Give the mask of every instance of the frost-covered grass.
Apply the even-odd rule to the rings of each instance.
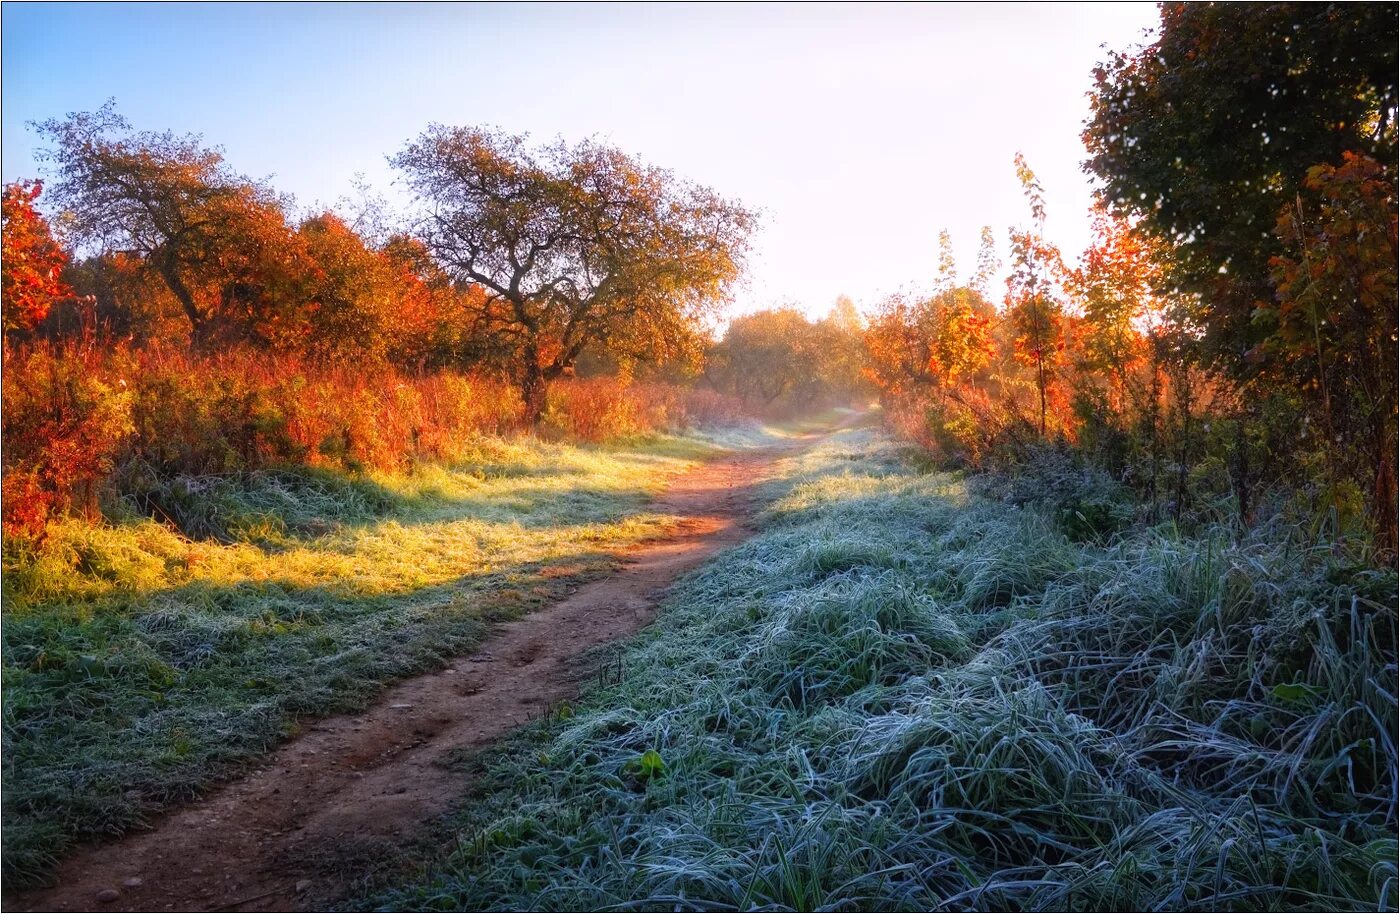
[[[187,799],[291,733],[297,718],[364,706],[392,679],[433,668],[477,644],[489,622],[521,615],[611,565],[611,550],[664,532],[673,520],[644,508],[670,476],[725,447],[773,444],[780,435],[756,428],[688,436],[657,436],[614,447],[584,447],[482,438],[468,458],[450,466],[423,465],[412,473],[348,476],[309,469],[257,472],[237,478],[132,479],[125,490],[137,493],[123,518],[105,524],[65,521],[38,550],[8,541],[4,561],[4,864],[6,877],[24,881],[39,876],[74,838],[123,830],[162,807]]]
[[[1395,909],[1396,903],[1396,575],[1347,565],[1329,549],[1277,536],[1240,539],[1210,528],[1189,536],[1169,527],[1136,528],[1079,542],[1057,506],[1012,505],[980,492],[977,481],[913,470],[877,433],[852,430],[788,466],[763,533],[684,580],[651,630],[623,653],[620,679],[477,761],[482,773],[443,853],[412,880],[380,891],[370,903],[392,909],[491,910],[928,910]]]

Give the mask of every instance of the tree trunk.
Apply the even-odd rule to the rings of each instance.
[[[524,419],[530,427],[538,426],[542,418],[547,403],[547,379],[535,360],[531,359],[527,364],[521,380],[521,393],[524,406]]]
[[[161,263],[158,267],[158,271],[167,286],[185,311],[191,326],[191,342],[194,349],[204,350],[210,345],[212,335],[209,331],[209,323],[196,305],[193,294],[184,282],[177,269],[168,263]]]
[[[1378,546],[1388,556],[1394,556],[1397,546],[1397,475],[1394,457],[1396,451],[1395,437],[1388,427],[1387,417],[1383,416],[1374,422],[1377,427],[1373,434],[1377,444],[1372,462],[1374,471],[1372,499]]]
[[[1046,380],[1043,355],[1037,354],[1037,374],[1039,395],[1040,417],[1040,434],[1043,439],[1046,435],[1047,421]]]

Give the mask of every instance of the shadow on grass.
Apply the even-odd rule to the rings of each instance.
[[[604,485],[571,483],[572,473],[559,471],[478,478],[466,472],[449,471],[439,480],[423,479],[413,491],[396,490],[374,480],[339,471],[299,468],[229,477],[150,479],[121,495],[123,509],[113,520],[118,524],[148,517],[193,540],[278,547],[313,542],[342,531],[367,529],[390,520],[406,526],[464,520],[505,523],[532,528],[607,522],[645,503],[657,493],[659,487],[633,484]],[[532,477],[550,480],[537,483],[524,482]]]
[[[4,631],[4,874],[15,887],[40,880],[59,855],[77,840],[119,833],[142,823],[156,811],[190,799],[215,782],[233,775],[295,731],[297,718],[363,709],[392,681],[438,668],[482,642],[490,623],[509,620],[559,599],[581,582],[603,575],[613,564],[613,555],[600,549],[584,549],[544,562],[524,562],[398,593],[353,596],[334,586],[301,586],[277,580],[219,585],[194,583],[147,595],[131,613],[102,613],[79,623],[38,612],[7,619]]]

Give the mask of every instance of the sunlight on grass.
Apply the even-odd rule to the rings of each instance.
[[[660,435],[612,446],[579,447],[533,441],[480,440],[471,459],[401,474],[344,475],[309,469],[259,472],[236,478],[165,480],[158,503],[204,537],[194,538],[131,511],[111,525],[65,520],[38,552],[7,551],[5,558],[5,874],[27,879],[41,872],[74,836],[117,831],[142,820],[150,810],[181,800],[280,739],[292,717],[363,706],[391,679],[432,668],[475,645],[490,621],[508,619],[560,597],[572,586],[611,567],[615,550],[664,533],[677,519],[645,511],[645,505],[680,471],[727,448],[772,444],[782,438],[756,428],[682,436]]]

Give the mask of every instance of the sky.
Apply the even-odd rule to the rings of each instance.
[[[357,173],[393,202],[405,201],[386,160],[431,123],[494,126],[542,141],[594,137],[738,200],[762,213],[746,282],[736,291],[735,314],[788,303],[820,315],[843,293],[866,311],[887,293],[929,286],[935,273],[939,229],[949,229],[963,277],[971,275],[981,225],[992,225],[1004,261],[1008,228],[1030,220],[1012,161],[1022,151],[1047,191],[1047,234],[1070,256],[1087,245],[1092,185],[1080,168],[1092,67],[1109,53],[1141,43],[1158,18],[1151,3],[858,5],[246,4],[10,4],[0,10],[0,92],[3,96],[3,178],[8,181],[42,174],[32,155],[39,140],[26,122],[97,108],[110,97],[135,127],[202,134],[236,169],[294,195],[301,208],[325,207],[350,194]]]

